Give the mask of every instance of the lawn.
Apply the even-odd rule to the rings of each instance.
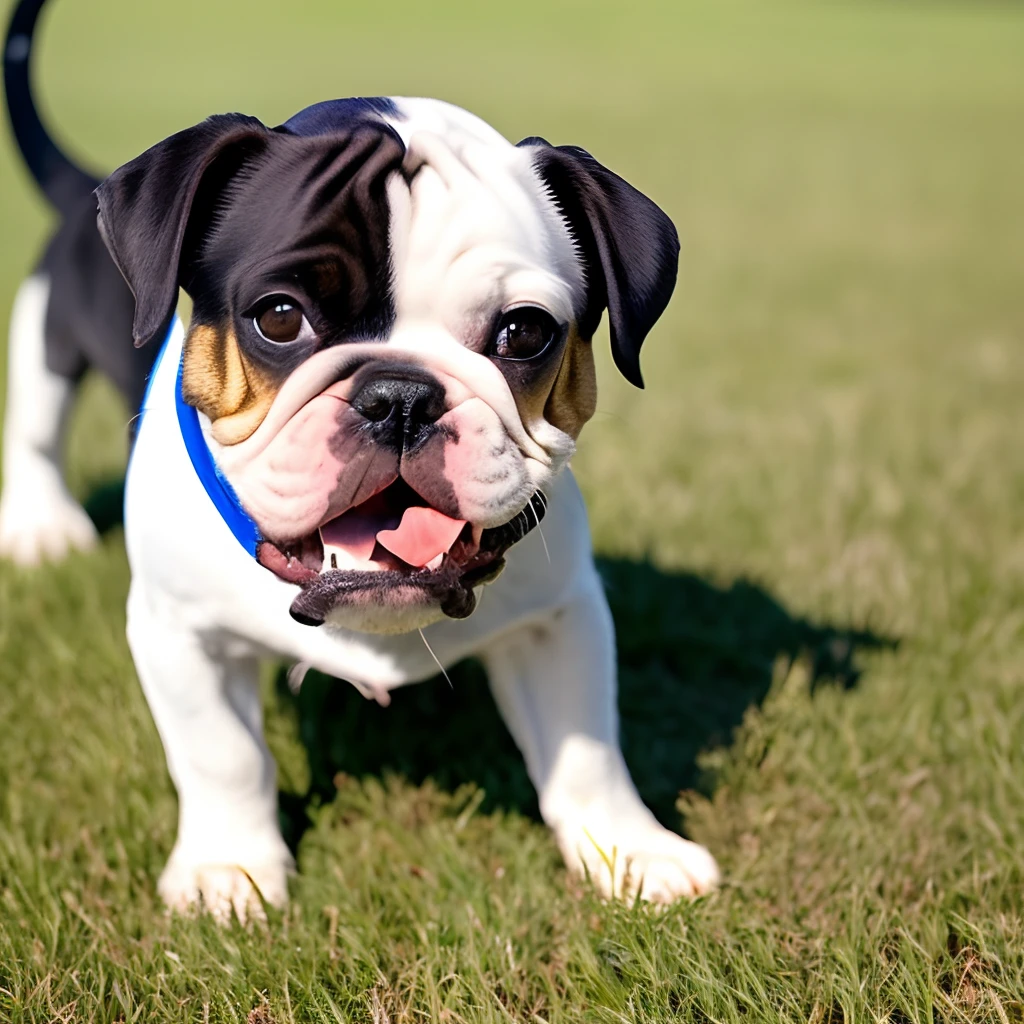
[[[519,760],[474,665],[399,695],[387,710],[317,676],[293,699],[272,665],[265,676],[268,729],[280,767],[282,819],[300,861],[289,910],[250,930],[164,916],[154,883],[174,837],[175,798],[123,636],[128,572],[115,510],[129,415],[100,381],[89,382],[69,455],[74,488],[110,527],[100,551],[30,575],[0,568],[0,1020],[16,1022],[595,1021],[1024,1022],[1024,8],[1013,4],[652,0],[495,5],[181,0],[173,4],[61,0],[48,12],[37,71],[45,108],[71,147],[105,169],[210,112],[239,109],[275,124],[313,100],[351,94],[433,94],[473,108],[513,140],[530,134],[583,145],[665,206],[684,237],[680,287],[644,351],[645,393],[618,380],[600,336],[601,404],[575,459],[619,632],[623,742],[640,789],[662,819],[713,850],[726,879],[716,895],[662,911],[605,903],[565,875]],[[0,151],[0,306],[5,312],[51,221],[7,142]]]

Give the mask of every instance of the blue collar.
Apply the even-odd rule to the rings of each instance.
[[[185,402],[182,392],[182,382],[184,354],[178,368],[175,389],[175,400],[178,421],[185,446],[195,471],[207,494],[236,539],[249,554],[255,558],[262,538],[258,527],[242,506],[230,484],[214,461],[201,426],[197,409]]]
[[[233,489],[216,464],[206,441],[196,408],[186,403],[182,393],[182,384],[184,348],[175,379],[175,403],[178,422],[184,444],[192,465],[207,495],[238,542],[254,558],[262,538],[258,527],[242,506]],[[174,317],[151,373],[142,406],[143,411],[147,408],[151,388],[163,361],[172,336],[180,321]]]

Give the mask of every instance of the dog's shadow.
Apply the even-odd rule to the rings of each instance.
[[[810,665],[812,686],[828,680],[848,688],[857,682],[856,652],[895,645],[895,640],[869,632],[813,623],[795,616],[762,587],[742,580],[722,588],[693,574],[662,571],[648,562],[603,558],[597,561],[616,623],[622,741],[626,759],[642,797],[668,827],[679,826],[675,805],[680,789],[702,788],[697,756],[702,751],[728,742],[748,707],[759,704],[767,694],[777,658],[805,657]],[[311,784],[306,794],[280,793],[281,826],[294,849],[310,824],[309,807],[331,800],[339,772],[358,777],[396,773],[417,784],[429,778],[448,792],[472,782],[485,792],[483,809],[501,807],[539,818],[537,799],[520,755],[498,713],[479,664],[467,661],[450,671],[451,686],[441,677],[393,692],[391,705],[385,709],[361,697],[353,687],[310,671],[296,697],[288,688],[284,668],[276,679],[277,698],[295,714],[309,761]],[[112,480],[94,487],[84,506],[102,533],[121,523],[123,480]]]
[[[723,589],[695,575],[662,571],[648,563],[617,559],[598,559],[617,628],[622,739],[626,758],[642,797],[668,827],[679,827],[675,805],[680,789],[699,787],[698,753],[727,742],[749,706],[761,703],[768,691],[777,657],[807,658],[814,684],[829,680],[847,688],[857,683],[856,651],[894,645],[893,640],[870,633],[815,624],[794,616],[761,587],[741,580]],[[495,707],[481,666],[467,661],[450,672],[451,686],[441,677],[393,692],[387,709],[365,700],[351,687],[311,672],[296,697],[288,690],[283,669],[277,680],[278,697],[295,710],[313,781],[306,795],[281,794],[282,826],[293,847],[309,825],[308,807],[331,799],[339,772],[358,777],[396,773],[417,784],[429,778],[448,792],[470,781],[485,791],[483,809],[501,807],[538,818],[537,799],[519,754]]]
[[[113,477],[98,481],[94,481],[83,501],[83,507],[98,532],[102,536],[123,525],[123,513],[125,493],[125,477]]]

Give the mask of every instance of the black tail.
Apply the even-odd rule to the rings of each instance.
[[[99,184],[98,180],[71,161],[49,135],[36,109],[31,90],[31,55],[34,31],[45,0],[20,0],[13,13],[6,36],[4,51],[4,82],[7,110],[14,136],[28,168],[48,200],[65,216],[86,199]]]

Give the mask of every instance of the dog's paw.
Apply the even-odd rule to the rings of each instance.
[[[169,910],[183,914],[208,913],[221,924],[228,924],[234,914],[243,925],[252,920],[265,921],[264,904],[283,909],[288,900],[287,883],[290,865],[277,861],[247,865],[205,864],[190,864],[173,856],[160,878],[158,891]]]
[[[584,825],[558,830],[557,837],[568,866],[574,873],[588,877],[606,898],[634,898],[638,893],[643,900],[659,903],[670,903],[680,898],[693,898],[714,889],[720,878],[718,866],[708,850],[665,829],[653,821],[618,828],[591,829]]]
[[[95,547],[98,541],[97,531],[83,508],[67,495],[56,498],[49,496],[46,500],[30,501],[21,496],[15,502],[6,493],[0,503],[0,555],[24,567],[34,567],[46,561],[59,561],[72,551],[88,551]]]

